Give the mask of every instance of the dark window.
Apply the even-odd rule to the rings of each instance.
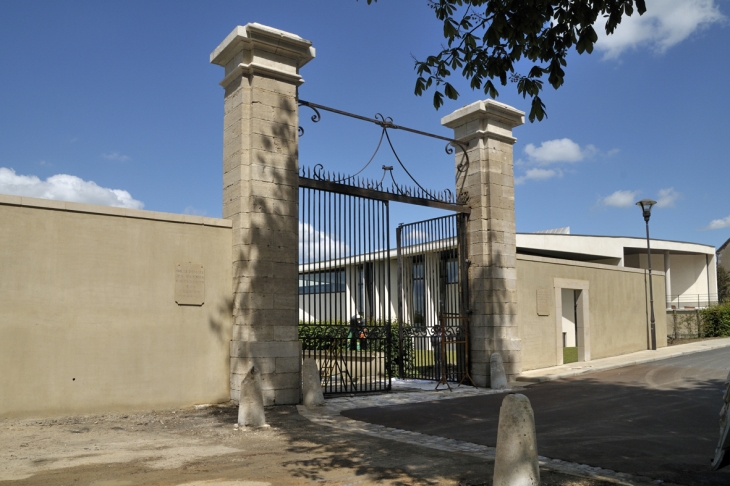
[[[449,250],[442,252],[441,259],[445,262],[446,278],[446,283],[451,284],[458,283],[459,277],[459,272],[457,254],[457,250]]]
[[[358,267],[357,272],[357,291],[356,295],[357,301],[357,308],[358,312],[367,317],[374,311],[374,304],[373,300],[374,296],[373,279],[373,263],[367,263]]]
[[[425,280],[424,255],[414,256],[413,260],[413,325],[425,325]]]
[[[305,273],[299,275],[299,294],[311,294],[328,293],[345,292],[345,269],[337,269],[328,271]]]

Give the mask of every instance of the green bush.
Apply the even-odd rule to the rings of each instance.
[[[409,333],[405,330],[404,335],[403,350],[399,345],[399,327],[397,321],[371,321],[366,325],[368,338],[368,351],[385,353],[390,359],[388,365],[392,377],[399,377],[399,361],[403,360],[405,378],[412,371],[413,341],[408,339]],[[350,343],[350,323],[341,321],[307,322],[300,321],[298,326],[299,336],[304,351],[322,350],[349,349]],[[388,355],[388,346],[390,346],[390,352]]]
[[[730,303],[725,303],[701,310],[702,327],[703,335],[706,337],[713,337],[730,336]]]
[[[312,323],[304,322],[300,321],[298,327],[299,339],[302,343],[303,350],[320,350],[329,349],[337,343],[342,343],[343,347],[348,336],[350,328],[348,323],[344,323],[340,321],[328,321]]]

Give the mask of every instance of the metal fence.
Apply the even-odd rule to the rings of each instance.
[[[690,339],[703,337],[702,327],[702,320],[699,309],[697,308],[690,310],[685,310],[681,311],[675,310],[667,311],[667,337],[673,340],[680,339]]]
[[[387,322],[383,325],[367,325],[357,321],[350,325],[302,323],[299,328],[304,357],[315,359],[320,372],[321,383],[325,394],[351,393],[385,391],[390,389],[391,379],[391,350],[392,346],[391,325]]]
[[[388,390],[391,383],[391,316],[389,222],[388,202],[347,194],[300,186],[299,227],[299,333],[303,348],[303,356],[314,358],[320,370],[324,392],[328,394]]]
[[[468,321],[459,318],[467,308],[464,304],[466,279],[464,230],[460,227],[465,221],[462,215],[452,215],[409,224],[401,225],[396,230],[398,264],[398,333],[398,377],[440,381],[445,375],[447,381],[460,381],[468,369],[467,354],[462,346],[455,344],[454,338],[465,334]],[[448,320],[442,316],[454,316]]]
[[[299,170],[299,334],[303,344],[303,356],[317,359],[325,394],[390,389],[392,375],[406,376],[406,370],[425,370],[412,376],[439,379],[445,376],[458,378],[467,367],[466,353],[459,351],[457,338],[445,339],[444,328],[438,330],[438,316],[446,313],[463,314],[466,310],[466,252],[465,227],[470,211],[466,192],[430,191],[423,187],[406,167],[393,146],[388,130],[400,130],[448,142],[446,153],[453,154],[456,146],[462,150],[458,171],[469,168],[467,145],[458,140],[397,125],[388,117],[378,114],[371,118],[299,99],[297,104],[313,110],[312,123],[320,122],[323,111],[375,124],[382,128],[375,154],[352,176],[329,171],[321,164]],[[400,226],[397,231],[398,292],[392,292],[390,243],[389,226],[389,201],[453,211],[457,215]],[[386,143],[401,170],[411,180],[405,185],[396,181],[393,166],[382,165],[383,172],[378,181],[361,175]],[[453,369],[447,367],[448,372],[424,371],[451,358],[451,354],[457,357]],[[460,326],[468,325],[466,319],[453,330],[454,336],[461,336]],[[397,327],[390,316],[397,307],[399,314]],[[409,266],[407,276],[403,272],[404,254]],[[447,346],[457,346],[442,358]],[[300,136],[304,134],[303,126],[298,128]]]
[[[676,295],[667,295],[667,303],[668,309],[677,310],[693,310],[693,309],[710,307],[719,303],[719,298],[718,294],[680,294]]]

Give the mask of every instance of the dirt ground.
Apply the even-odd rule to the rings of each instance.
[[[470,486],[491,485],[492,465],[473,455],[445,453],[441,451],[319,426],[300,416],[295,407],[273,407],[266,410],[270,428],[237,430],[234,426],[238,409],[231,405],[206,408],[129,414],[113,414],[38,420],[0,420],[0,485],[56,485],[125,486],[130,485],[247,486],[316,484],[356,485],[377,484],[409,485],[434,484]],[[590,480],[543,470],[541,476],[543,485],[606,486],[613,483]]]

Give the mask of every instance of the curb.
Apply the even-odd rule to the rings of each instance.
[[[664,354],[660,356],[653,356],[644,358],[632,359],[622,362],[603,365],[588,364],[596,362],[588,361],[584,369],[568,369],[561,373],[538,376],[527,376],[521,375],[515,378],[517,382],[532,383],[541,383],[591,373],[616,369],[624,367],[648,363],[712,350],[726,347],[730,347],[730,341],[721,343],[704,345],[700,348],[688,350],[679,350],[670,354]],[[693,343],[678,346],[689,346],[696,345]],[[548,370],[552,368],[547,368],[543,370]]]

